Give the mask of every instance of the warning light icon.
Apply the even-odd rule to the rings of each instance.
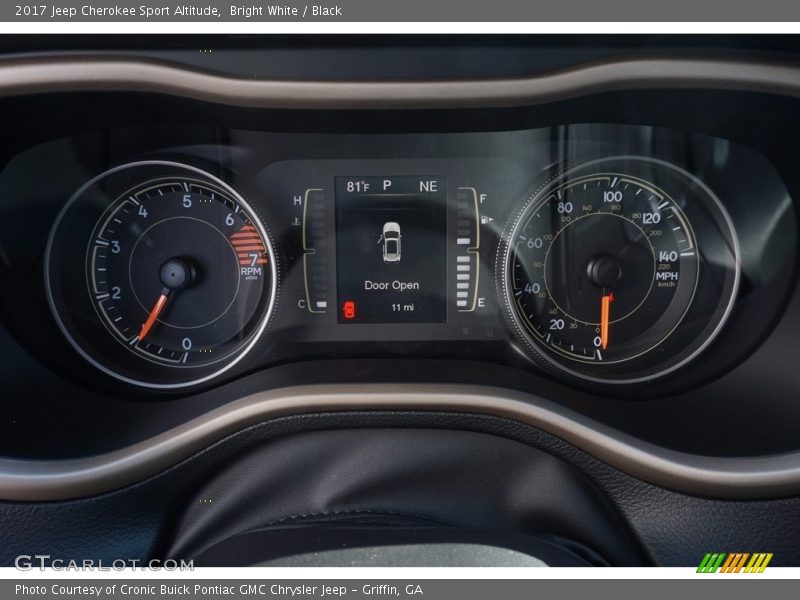
[[[345,301],[343,304],[343,314],[345,319],[355,319],[355,301]]]

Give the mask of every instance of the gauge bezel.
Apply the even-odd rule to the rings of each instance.
[[[659,379],[684,367],[709,347],[723,328],[733,309],[738,295],[741,273],[741,258],[739,242],[732,220],[716,194],[697,177],[682,167],[658,158],[638,155],[614,155],[573,162],[573,166],[557,165],[535,184],[529,187],[517,209],[512,213],[501,235],[495,264],[496,281],[504,315],[514,335],[525,346],[517,349],[522,354],[547,370],[587,382],[614,385],[635,385]],[[614,375],[605,377],[590,372],[596,365],[575,360],[550,350],[535,339],[518,315],[513,296],[512,267],[514,252],[513,243],[526,215],[537,205],[548,191],[566,182],[574,175],[589,175],[596,166],[598,171],[609,172],[615,170],[601,167],[611,163],[649,163],[663,169],[671,170],[698,187],[716,213],[714,221],[732,254],[730,289],[714,311],[717,321],[699,345],[685,356],[663,368],[653,367],[641,370],[646,374],[627,377]],[[695,293],[679,322],[657,345],[638,356],[645,356],[661,345],[679,328],[694,303]],[[652,185],[657,185],[636,173],[624,173]],[[699,254],[701,241],[694,235]],[[698,263],[698,278],[703,267]],[[692,223],[687,215],[687,222]]]
[[[279,265],[269,231],[262,221],[257,212],[232,185],[207,171],[189,164],[166,160],[141,160],[118,165],[99,174],[80,187],[69,199],[56,217],[48,238],[43,265],[47,301],[58,327],[69,343],[83,359],[102,372],[115,379],[131,385],[156,390],[179,390],[204,384],[217,378],[241,362],[261,340],[272,319],[278,296]],[[135,378],[117,371],[98,360],[76,339],[61,314],[52,283],[53,255],[56,237],[67,215],[86,193],[105,179],[129,170],[152,167],[188,171],[193,177],[216,186],[242,207],[261,237],[269,257],[270,284],[268,289],[263,292],[268,295],[266,307],[246,343],[226,357],[221,358],[221,366],[204,375],[177,382],[164,383]],[[96,221],[95,227],[126,193],[122,192],[107,201]],[[181,366],[180,371],[186,372],[211,368],[218,363]],[[146,358],[133,354],[136,360],[175,372],[173,367],[150,362]],[[132,190],[148,182],[147,178],[126,187]],[[102,330],[109,336],[114,337],[107,331],[105,323],[101,323]],[[150,178],[155,180],[163,177]]]

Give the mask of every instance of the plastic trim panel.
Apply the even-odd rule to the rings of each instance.
[[[788,64],[726,59],[688,58],[656,58],[598,61],[531,77],[442,81],[318,81],[249,79],[219,75],[154,60],[83,57],[66,57],[9,59],[0,62],[0,97],[40,93],[100,91],[105,92],[143,92],[158,93],[241,107],[285,109],[425,109],[515,107],[538,104],[616,90],[681,88],[722,89],[800,96],[800,68]]]
[[[0,499],[19,501],[46,501],[72,499],[108,492],[143,480],[177,463],[213,443],[248,426],[277,417],[309,413],[363,410],[422,410],[485,414],[511,419],[533,426],[557,436],[601,460],[637,478],[662,487],[690,494],[724,498],[763,498],[787,496],[800,492],[800,452],[752,458],[726,458],[698,456],[666,449],[622,433],[556,404],[533,395],[492,387],[449,385],[360,384],[292,387],[250,395],[207,413],[180,426],[137,444],[98,456],[49,462],[0,458]]]

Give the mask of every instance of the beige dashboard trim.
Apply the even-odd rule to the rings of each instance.
[[[0,499],[16,501],[46,501],[71,499],[108,492],[143,480],[176,464],[215,442],[248,426],[283,416],[307,413],[361,410],[405,410],[452,411],[493,415],[512,419],[541,429],[557,436],[603,461],[638,478],[663,487],[690,494],[726,498],[763,498],[784,496],[800,492],[800,452],[754,458],[719,458],[698,456],[665,449],[619,432],[554,403],[529,394],[491,387],[452,385],[359,384],[295,387],[254,394],[223,406],[171,430],[132,446],[94,457],[47,462],[43,461],[0,459]]]
[[[724,89],[800,96],[800,67],[796,65],[745,60],[697,58],[650,58],[593,62],[529,77],[497,79],[419,81],[327,81],[271,80],[226,76],[166,62],[132,58],[68,56],[64,57],[27,57],[0,61],[0,97],[40,93],[86,91],[123,92],[152,92],[241,107],[291,109],[413,109],[511,107],[538,104],[615,90],[682,88]]]

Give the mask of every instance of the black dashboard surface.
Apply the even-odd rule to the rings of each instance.
[[[262,38],[238,37],[51,38],[45,46],[23,37],[6,37],[0,69],[0,114],[7,140],[0,151],[0,377],[4,416],[0,424],[0,467],[8,500],[58,500],[105,493],[130,500],[173,479],[199,485],[196,456],[215,444],[235,446],[237,431],[287,419],[316,428],[339,429],[337,413],[355,428],[422,423],[423,429],[462,428],[516,439],[545,436],[533,445],[582,471],[633,530],[632,553],[610,562],[681,564],[702,540],[661,546],[647,529],[631,485],[652,503],[685,507],[688,524],[711,503],[736,520],[748,498],[771,499],[790,515],[796,512],[800,426],[795,348],[800,319],[797,291],[800,89],[792,89],[800,48],[793,37],[534,37]],[[162,536],[186,499],[176,494],[167,508],[143,515],[149,536]],[[70,466],[90,473],[85,494],[77,493]],[[59,75],[90,65],[98,69],[79,83]],[[150,541],[135,552],[165,552],[169,544]],[[160,79],[166,69],[180,80],[172,87]],[[403,97],[381,97],[402,82]],[[32,78],[19,88],[19,72]]]

